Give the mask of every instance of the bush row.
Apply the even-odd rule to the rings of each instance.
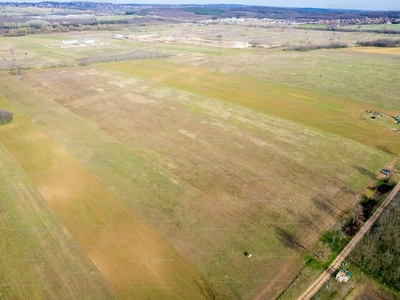
[[[327,49],[344,48],[348,47],[348,44],[342,43],[337,42],[337,43],[324,44],[316,45],[315,44],[305,45],[294,46],[284,50],[295,51],[308,51],[318,49]]]
[[[97,63],[102,63],[111,62],[122,61],[135,60],[144,59],[159,58],[168,57],[169,55],[162,53],[150,51],[134,51],[136,52],[125,53],[115,54],[106,56],[96,57],[92,57],[81,59],[79,61],[79,65],[85,65]]]
[[[400,45],[400,40],[384,39],[377,39],[379,40],[367,41],[363,41],[357,42],[358,45],[362,46],[366,46],[385,47],[396,47]]]

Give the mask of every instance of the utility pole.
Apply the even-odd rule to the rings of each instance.
[[[221,55],[221,49],[222,37],[222,33],[220,33],[219,38],[219,55]]]
[[[13,62],[13,64],[15,68],[17,73],[17,77],[20,78],[21,78],[21,75],[20,68],[17,63],[14,55],[13,49],[10,49],[10,52],[12,56]]]

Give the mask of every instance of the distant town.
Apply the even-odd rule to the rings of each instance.
[[[393,11],[389,12],[377,11],[348,10],[327,8],[323,9],[297,8],[282,8],[262,6],[228,5],[151,5],[129,4],[118,4],[98,2],[46,2],[34,3],[0,2],[0,10],[8,7],[27,8],[31,7],[36,8],[44,8],[56,10],[74,10],[77,17],[81,14],[91,11],[93,16],[92,21],[95,21],[96,16],[107,15],[123,15],[134,14],[138,16],[150,16],[161,18],[169,17],[192,20],[191,16],[196,16],[201,20],[212,19],[212,20],[238,18],[245,19],[252,18],[261,19],[284,20],[319,24],[332,25],[396,24],[400,24],[400,11]]]

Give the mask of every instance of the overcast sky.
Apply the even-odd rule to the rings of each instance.
[[[248,2],[244,0],[168,0],[107,0],[101,1],[91,0],[86,0],[89,1],[96,2],[121,3],[155,4],[239,4],[256,5],[269,6],[292,7],[302,7],[325,8],[330,8],[334,9],[338,8],[347,9],[374,10],[400,10],[400,0],[248,0]],[[5,0],[8,2],[42,2],[42,0]],[[60,0],[60,2],[66,2],[64,1]],[[56,1],[58,0],[51,0]]]

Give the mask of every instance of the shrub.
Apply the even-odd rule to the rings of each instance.
[[[0,109],[0,125],[6,124],[10,122],[11,122],[12,118],[13,118],[13,114],[12,113],[5,110]]]
[[[357,42],[358,45],[362,46],[366,46],[383,47],[396,47],[400,45],[400,40],[386,39],[377,39],[379,40],[367,41],[363,41]]]
[[[114,54],[105,56],[97,57],[91,57],[79,59],[79,65],[87,65],[91,64],[109,62],[125,61],[134,60],[147,59],[162,58],[170,56],[164,53],[151,51],[134,51],[134,52]]]
[[[344,43],[332,43],[328,44],[314,45],[294,46],[285,50],[294,51],[306,51],[318,49],[327,49],[344,48],[348,47],[348,45]]]
[[[400,238],[399,234],[400,224],[400,194],[398,194],[392,202],[380,216],[375,224],[367,234],[355,248],[349,257],[350,261],[357,266],[364,272],[369,274],[373,278],[398,292],[400,289],[400,259]]]

